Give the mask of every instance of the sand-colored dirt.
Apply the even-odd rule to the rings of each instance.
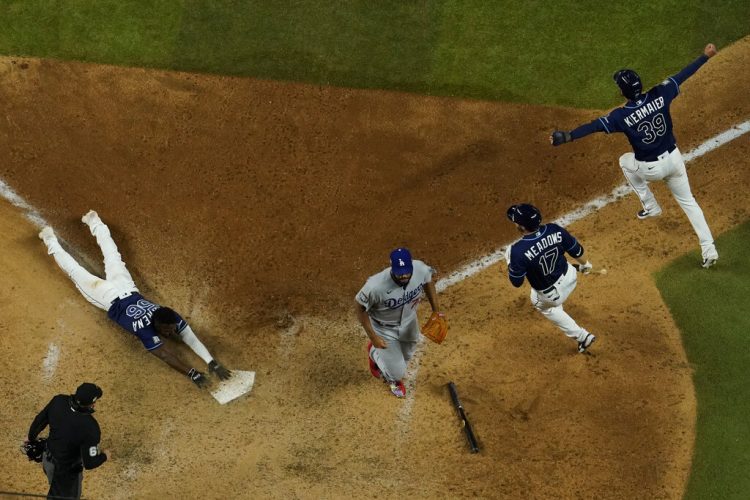
[[[698,246],[687,220],[661,184],[654,189],[665,211],[659,219],[636,221],[637,200],[630,196],[570,227],[609,275],[584,277],[568,304],[572,315],[600,337],[589,356],[577,355],[571,342],[529,307],[527,289],[513,289],[499,264],[441,294],[452,328],[443,346],[426,345],[415,363],[409,399],[396,400],[367,373],[364,337],[351,312],[352,296],[370,274],[384,268],[390,248],[405,244],[444,275],[516,237],[503,212],[511,202],[532,201],[551,219],[624,182],[615,161],[628,148],[623,137],[597,136],[554,150],[546,139],[553,126],[572,127],[602,112],[515,105],[5,57],[0,60],[0,177],[40,212],[92,270],[101,270],[98,250],[79,217],[94,207],[108,224],[143,293],[183,313],[216,356],[231,367],[256,370],[258,383],[249,397],[222,407],[147,352],[85,301],[52,262],[22,210],[0,201],[0,366],[4,375],[0,439],[0,490],[45,492],[45,477],[15,451],[35,413],[56,393],[72,391],[82,380],[94,381],[105,389],[97,414],[112,461],[85,476],[86,498],[157,498],[166,496],[224,498],[460,497],[511,498],[680,498],[689,470],[694,435],[695,399],[679,335],[650,275],[670,260]],[[683,94],[672,108],[682,152],[750,117],[750,38],[723,50],[683,86]],[[748,219],[750,138],[744,136],[690,164],[691,185],[716,235]],[[480,455],[469,455],[444,387],[455,380],[483,446]],[[644,75],[652,85],[665,75]],[[707,272],[732,272],[720,266]]]

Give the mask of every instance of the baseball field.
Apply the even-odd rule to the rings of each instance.
[[[736,132],[750,120],[750,10],[745,1],[724,2],[719,12],[708,2],[653,1],[636,12],[591,1],[566,4],[467,2],[164,2],[0,1],[4,29],[0,31],[0,232],[0,367],[5,375],[0,408],[0,492],[45,493],[46,477],[17,451],[34,416],[54,394],[72,392],[81,381],[96,382],[105,391],[95,413],[112,460],[84,475],[85,498],[653,498],[744,498],[750,486],[747,476],[747,304],[750,135]],[[720,52],[686,83],[672,108],[679,147],[686,154],[730,130],[735,138],[710,151],[698,149],[688,164],[691,186],[717,239],[720,261],[714,269],[702,270],[691,225],[662,183],[653,188],[665,212],[660,218],[637,221],[638,200],[632,195],[602,203],[624,180],[616,159],[629,148],[623,136],[598,136],[552,149],[548,133],[592,120],[622,102],[610,74],[625,65],[637,68],[649,87],[690,63],[710,41]],[[212,352],[230,368],[256,371],[256,385],[248,396],[223,406],[166,366],[84,300],[36,238],[42,221],[51,224],[73,254],[95,272],[102,272],[101,253],[79,218],[94,208],[108,225],[142,293],[182,313]],[[451,328],[445,344],[423,344],[408,373],[408,398],[397,400],[367,372],[366,338],[354,315],[353,296],[369,276],[386,267],[388,252],[401,244],[453,281],[440,295]],[[529,305],[528,290],[510,287],[503,262],[471,274],[451,274],[509,244],[518,234],[503,214],[510,203],[533,202],[549,221],[570,214],[593,199],[597,209],[569,225],[595,264],[609,273],[582,277],[565,309],[599,337],[586,357]],[[445,387],[455,381],[480,442],[481,453],[470,455]]]

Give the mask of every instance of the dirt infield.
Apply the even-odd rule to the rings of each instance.
[[[679,335],[650,275],[674,257],[699,247],[687,220],[661,184],[654,189],[665,210],[661,218],[638,222],[634,196],[609,206],[569,228],[581,239],[595,264],[609,267],[609,275],[585,277],[568,304],[572,315],[600,337],[590,357],[575,354],[574,346],[529,306],[527,289],[512,289],[498,264],[441,295],[452,327],[443,346],[424,346],[410,399],[398,401],[368,374],[363,335],[351,312],[352,297],[367,277],[385,266],[389,249],[404,244],[444,274],[510,241],[516,235],[503,214],[510,202],[535,202],[549,220],[624,182],[615,160],[628,147],[623,137],[597,136],[554,150],[546,141],[551,128],[577,125],[601,112],[514,105],[39,60],[0,58],[0,102],[6,119],[0,121],[0,177],[39,211],[93,270],[101,270],[99,251],[79,219],[91,207],[106,220],[143,294],[181,311],[212,351],[229,366],[257,371],[256,387],[248,398],[222,407],[142,349],[81,297],[35,238],[38,230],[7,202],[0,200],[0,325],[3,383],[0,490],[45,492],[44,475],[14,451],[34,415],[51,396],[89,379],[105,388],[97,414],[112,461],[85,476],[86,498],[156,498],[165,496],[224,498],[462,497],[509,498],[680,498],[690,468],[696,403]],[[750,117],[750,38],[722,51],[686,84],[672,111],[682,152]],[[747,219],[750,211],[750,138],[744,136],[690,164],[691,185],[716,235]],[[482,444],[482,454],[469,456],[444,387],[455,380]]]

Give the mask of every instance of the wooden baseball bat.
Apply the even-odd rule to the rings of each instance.
[[[471,426],[464,409],[459,399],[456,387],[453,382],[449,382],[448,387],[453,404],[458,414],[458,416],[467,438],[471,452],[476,454],[479,450],[479,447]]]

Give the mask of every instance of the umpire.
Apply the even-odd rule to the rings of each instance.
[[[93,416],[95,403],[102,395],[102,390],[93,383],[83,383],[77,389],[74,395],[56,395],[36,417],[32,423],[28,435],[29,442],[34,442],[42,431],[49,425],[50,430],[47,442],[47,448],[43,455],[42,464],[50,486],[47,498],[59,497],[81,498],[82,469],[93,469],[103,464],[107,459],[107,454],[99,451],[100,427]]]

